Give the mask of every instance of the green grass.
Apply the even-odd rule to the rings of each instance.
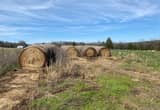
[[[18,64],[5,64],[7,65],[2,65],[0,69],[0,77],[7,73],[9,71],[11,71],[20,67],[19,66]]]
[[[128,68],[129,69],[137,68],[139,69],[141,68],[142,70],[146,69],[160,71],[160,51],[150,51],[134,50],[113,50],[112,52],[113,56],[120,57],[124,58],[125,60],[124,64],[123,62],[124,67]]]
[[[130,95],[130,91],[135,85],[135,83],[131,81],[129,77],[125,76],[120,76],[103,74],[98,77],[95,83],[95,84],[88,83],[82,80],[78,80],[74,81],[75,85],[67,90],[66,90],[63,92],[56,94],[55,93],[53,97],[46,98],[48,97],[43,97],[35,100],[31,103],[29,105],[32,110],[44,110],[42,109],[49,110],[125,110],[124,106],[123,105],[123,100],[129,93]],[[64,84],[64,83],[62,85],[66,86]]]

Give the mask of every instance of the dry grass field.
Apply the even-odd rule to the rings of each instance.
[[[20,49],[12,48],[1,48],[0,46],[0,76],[6,73],[6,72],[15,68],[18,67],[18,63],[17,60],[18,62],[18,58],[20,51]]]
[[[35,71],[21,70],[17,72],[12,71],[14,78],[13,80],[12,77],[8,78],[10,76],[3,76],[0,81],[0,86],[4,85],[0,89],[0,95],[4,99],[0,98],[0,109],[11,110],[159,110],[160,106],[160,56],[160,51],[140,51],[118,50],[112,50],[112,57],[108,58],[99,57],[90,59],[84,58],[71,58],[67,64],[63,65],[53,65],[48,68],[44,72]],[[17,54],[14,54],[14,60],[7,61],[7,64],[15,64],[14,62],[17,57]],[[5,106],[1,106],[6,104],[13,107],[8,108]],[[17,88],[6,89],[12,86],[11,85]],[[5,91],[4,88],[5,84],[7,85]],[[19,83],[19,85],[15,85],[15,82]]]

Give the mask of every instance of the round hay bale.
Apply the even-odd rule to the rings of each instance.
[[[80,53],[79,50],[75,47],[70,47],[66,49],[66,52],[67,56],[72,58],[76,57],[80,57]]]
[[[35,46],[30,46],[24,49],[20,54],[19,59],[19,63],[21,67],[27,67],[36,68],[40,68],[46,66],[48,66],[53,63],[58,63],[62,62],[64,58],[63,57],[65,56],[63,51],[59,48],[55,46],[49,45],[33,45]]]
[[[100,48],[99,51],[98,55],[102,57],[111,57],[111,53],[110,49],[106,48]]]
[[[91,47],[86,47],[82,48],[81,52],[82,50],[82,55],[86,57],[97,57],[97,52],[95,48]]]

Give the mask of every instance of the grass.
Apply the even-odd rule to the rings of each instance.
[[[104,74],[100,74],[94,79],[89,81],[78,78],[68,78],[61,81],[53,85],[43,85],[42,83],[40,87],[43,92],[47,92],[47,94],[44,93],[42,96],[30,102],[28,106],[29,106],[31,110],[159,110],[160,106],[160,101],[159,97],[160,97],[159,93],[160,89],[159,85],[155,84],[155,83],[148,80],[143,80],[135,81],[133,76],[132,78],[123,74],[114,73],[112,74],[106,73]],[[160,72],[160,52],[156,51],[147,51],[115,50],[111,51],[114,56],[121,58],[120,62],[120,66],[122,69],[140,71],[148,74],[152,71]],[[93,64],[90,68],[92,68],[91,70],[87,70],[92,72],[93,68]],[[104,69],[103,72],[108,71]],[[100,68],[100,64],[97,68]]]
[[[154,71],[157,70],[155,71],[160,71],[160,58],[159,54],[160,56],[160,51],[150,51],[134,50],[135,51],[131,50],[113,50],[112,52],[113,56],[115,56],[120,57],[126,59],[124,60],[125,62],[123,63],[123,67],[127,67],[125,68],[130,69],[138,68],[138,69],[142,68],[142,70],[147,69]]]
[[[19,65],[17,64],[5,64],[7,65],[2,65],[0,71],[0,77],[4,75],[9,71],[11,71],[17,68],[19,68]]]
[[[130,91],[136,84],[133,82],[132,82],[130,78],[126,76],[119,76],[115,75],[103,74],[98,77],[94,83],[83,81],[79,79],[71,79],[74,80],[74,86],[64,91],[53,95],[53,97],[43,97],[35,100],[29,105],[31,109],[32,110],[79,110],[108,110],[106,109],[113,110],[124,110],[123,100],[129,93],[130,95]],[[69,81],[64,81],[66,82],[64,85],[64,82],[57,85],[63,85],[63,86],[67,85],[67,83],[71,82],[71,80]]]
[[[2,76],[7,72],[16,68],[19,68],[19,66],[17,62],[18,61],[18,57],[20,50],[21,49],[11,48],[0,48],[0,76]]]
[[[40,80],[38,89],[40,94],[38,98],[30,102],[28,105],[29,110],[140,110],[159,110],[160,106],[160,94],[159,96],[160,87],[153,82],[148,81],[144,80],[140,80],[137,82],[132,81],[133,79],[128,76],[121,74],[116,73],[112,74],[112,72],[108,73],[106,68],[105,70],[105,65],[95,64],[89,66],[86,71],[85,67],[83,71],[89,74],[96,72],[101,73],[103,70],[104,74],[100,74],[91,80],[83,80],[79,77],[65,78],[65,75],[60,81],[49,84],[44,80]],[[137,51],[125,50],[112,50],[113,57],[114,56],[121,58],[120,63],[120,68],[127,70],[133,70],[143,72],[148,74],[152,71],[160,72],[160,51],[141,51],[135,50]],[[20,51],[16,49],[10,49],[0,48],[0,76],[11,70],[18,67],[17,61],[17,57]],[[65,67],[63,71],[62,68],[56,68],[66,74],[76,74],[80,72],[80,67],[71,68],[71,64],[67,66],[69,67]],[[97,72],[96,68],[102,69],[102,71]],[[56,74],[61,74],[58,70]],[[53,70],[57,70],[54,67]],[[103,66],[103,68],[100,67]]]

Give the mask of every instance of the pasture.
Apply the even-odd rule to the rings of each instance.
[[[40,110],[44,109],[53,110],[159,110],[160,106],[160,94],[159,96],[160,90],[160,69],[159,71],[160,65],[160,52],[156,51],[141,51],[119,50],[112,50],[112,57],[108,59],[100,58],[91,61],[89,60],[81,59],[73,61],[74,65],[78,65],[78,68],[75,68],[73,72],[70,77],[62,77],[57,82],[52,82],[48,83],[44,81],[39,83],[40,91],[43,96],[38,98],[34,100],[28,105],[31,110]],[[73,73],[80,74],[81,77],[76,77]],[[70,69],[73,70],[74,66]]]
[[[27,78],[31,77],[37,80],[35,80],[32,94],[20,95],[23,92],[17,93],[17,97],[26,98],[27,96],[27,102],[25,98],[25,103],[21,103],[16,105],[16,109],[23,110],[159,110],[160,106],[160,52],[158,51],[122,50],[111,50],[112,57],[98,57],[90,59],[85,57],[69,58],[69,61],[63,65],[57,65],[53,64],[46,68],[46,71],[41,72],[38,74],[39,72],[24,70],[26,71],[23,72],[27,74]],[[17,57],[20,51],[19,49],[2,49],[0,56],[1,66],[0,70],[4,73],[3,66],[10,65],[15,65],[10,69],[5,70],[5,72],[10,71],[14,69],[19,67],[17,63]],[[23,87],[23,89],[27,88],[30,84],[28,78],[27,81]],[[1,92],[3,88],[0,88],[0,96],[2,96],[1,94],[9,95],[10,92],[6,93]],[[4,80],[0,80],[0,84],[4,84],[6,82]],[[23,90],[19,88],[17,88],[16,91]],[[5,74],[1,77],[5,79]],[[35,78],[34,74],[39,76]],[[18,74],[22,74],[23,70]],[[20,81],[21,77],[17,80]],[[18,98],[15,100],[19,101]],[[1,103],[1,97],[0,100]]]
[[[18,57],[21,50],[22,49],[10,48],[1,48],[0,46],[0,76],[4,74],[8,71],[13,70],[13,69],[18,67]]]

